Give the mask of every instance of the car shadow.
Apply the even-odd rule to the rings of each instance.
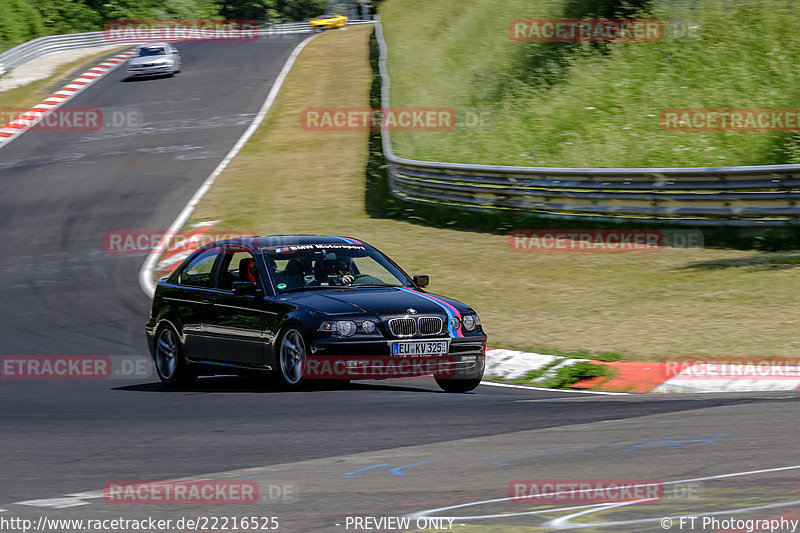
[[[763,253],[761,254],[745,257],[699,261],[689,263],[681,268],[685,270],[722,270],[732,268],[742,268],[750,270],[773,270],[790,269],[800,267],[800,255],[796,254]]]
[[[137,77],[130,76],[123,78],[121,81],[125,83],[132,82],[139,82],[151,80],[156,80],[173,77],[168,74],[160,74],[162,75],[142,76],[135,76]]]
[[[243,377],[237,376],[215,376],[199,378],[192,386],[169,388],[159,381],[111,388],[113,390],[135,392],[186,393],[305,393],[328,391],[365,390],[378,391],[409,392],[418,392],[439,393],[443,391],[421,387],[397,384],[355,382],[347,383],[326,382],[326,383],[311,382],[305,387],[295,390],[288,390],[277,386],[265,379]]]

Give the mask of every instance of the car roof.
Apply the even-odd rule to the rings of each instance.
[[[154,42],[152,43],[141,44],[138,48],[157,47],[165,47],[169,46],[169,43],[165,42]]]
[[[283,235],[257,236],[241,238],[236,238],[218,241],[214,244],[240,244],[244,241],[258,248],[269,247],[277,247],[302,244],[350,244],[368,246],[370,245],[360,240],[342,236],[318,235],[294,234],[296,235]]]

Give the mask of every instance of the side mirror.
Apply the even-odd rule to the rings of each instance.
[[[232,290],[233,294],[238,296],[255,295],[257,292],[257,283],[248,281],[243,282],[232,282]]]
[[[426,288],[429,284],[429,275],[414,275],[413,280],[416,285],[421,288]]]

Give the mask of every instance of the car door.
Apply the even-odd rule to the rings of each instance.
[[[210,319],[204,330],[205,342],[205,358],[210,361],[247,366],[260,366],[264,364],[264,343],[269,340],[278,313],[267,305],[264,295],[264,285],[256,258],[250,251],[240,248],[228,248],[223,255],[215,288],[213,292],[213,305]],[[238,281],[255,281],[259,291],[255,294],[238,295],[233,293],[232,284]],[[253,265],[254,270],[243,267],[248,263]]]
[[[213,302],[213,295],[212,290],[218,264],[222,257],[220,248],[213,248],[200,253],[188,262],[179,273],[177,289],[168,293],[165,298],[175,310],[174,314],[177,318],[179,330],[183,336],[185,356],[190,359],[202,359],[205,351],[205,331],[206,323],[210,319]]]

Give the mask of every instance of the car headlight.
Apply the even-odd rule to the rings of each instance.
[[[452,318],[452,327],[455,329],[459,329],[461,326],[461,322],[458,317],[454,316]]]
[[[480,318],[476,315],[466,315],[462,317],[462,323],[464,328],[468,331],[473,331],[476,327],[480,325]]]
[[[366,333],[372,333],[376,328],[376,327],[375,323],[369,320],[365,320],[362,324],[361,326],[362,330]]]
[[[354,334],[357,328],[356,323],[352,321],[337,321],[337,331],[340,335],[345,336],[350,336]]]
[[[357,331],[357,326],[355,322],[350,320],[344,320],[340,321],[326,321],[321,324],[320,329],[321,331],[330,332],[330,333],[335,332],[342,336],[351,336]]]

